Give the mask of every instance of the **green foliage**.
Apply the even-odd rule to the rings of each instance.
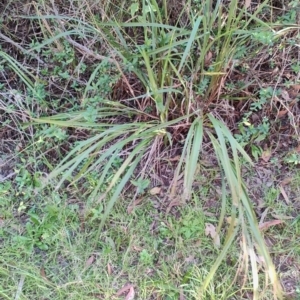
[[[145,179],[139,178],[136,180],[131,180],[131,183],[135,186],[137,187],[137,193],[139,194],[143,194],[144,192],[148,187],[150,183],[150,180],[149,179]]]
[[[261,121],[254,124],[250,121],[252,115],[256,112],[263,109],[267,102],[271,100],[274,94],[277,95],[281,92],[279,91],[275,91],[270,87],[259,90],[259,99],[251,103],[250,108],[248,112],[244,114],[242,121],[238,125],[239,133],[234,135],[237,141],[244,147],[249,145],[252,155],[255,159],[257,161],[261,154],[262,150],[259,145],[261,141],[265,140],[269,133],[270,129],[270,123],[267,117],[263,117]]]
[[[272,32],[268,31],[262,31],[260,32],[256,32],[252,33],[252,40],[260,43],[265,45],[272,46],[273,44],[274,34]]]
[[[199,218],[201,217],[195,218],[189,218],[185,217],[180,224],[180,231],[179,229],[180,234],[182,234],[185,239],[187,239],[194,238],[198,236],[200,232],[203,232],[204,225],[203,223],[203,219]]]
[[[150,266],[153,264],[153,260],[152,255],[148,253],[146,249],[143,249],[140,253],[140,262],[145,265]]]
[[[298,74],[300,71],[300,63],[298,62],[296,63],[291,65],[291,69],[296,73]]]
[[[270,128],[269,120],[265,117],[263,118],[262,123],[259,124],[255,126],[256,125],[251,124],[248,118],[244,117],[243,121],[240,123],[238,127],[240,131],[240,133],[235,135],[235,137],[239,143],[244,146],[247,145],[254,143],[257,143],[264,140],[267,136],[269,132]],[[250,113],[251,114],[246,114],[248,115],[252,114]]]
[[[29,253],[33,251],[34,247],[37,247],[42,250],[48,250],[50,245],[54,243],[57,238],[57,236],[59,229],[58,225],[60,222],[59,217],[60,219],[61,213],[58,207],[53,205],[47,205],[43,211],[43,217],[41,218],[35,208],[30,208],[26,214],[28,218],[25,225],[26,231],[21,235],[15,235],[13,238],[13,243],[16,248],[23,249],[24,251]],[[19,206],[19,212],[24,211],[28,209],[25,204],[20,204],[23,206]],[[66,210],[64,213],[68,213]]]
[[[283,15],[278,18],[278,22],[282,24],[287,25],[296,24],[297,22],[297,10],[295,9],[290,9]],[[298,5],[294,2],[299,2],[297,1],[291,1],[290,6],[295,6]],[[299,11],[299,6],[298,8]],[[299,3],[297,4],[299,5]]]
[[[91,110],[96,109],[99,105],[103,104],[112,92],[112,87],[117,81],[120,77],[120,74],[116,73],[115,66],[108,62],[109,61],[104,60],[96,66],[91,74],[84,90],[83,97],[82,107],[86,107]]]
[[[284,158],[284,162],[288,164],[296,165],[300,164],[300,154],[295,152],[289,154]]]
[[[196,173],[202,171],[199,159],[203,153],[204,142],[211,144],[221,172],[222,192],[221,211],[217,228],[217,234],[225,233],[218,257],[210,262],[211,268],[198,276],[198,295],[215,295],[208,289],[216,287],[214,280],[218,269],[224,262],[238,235],[242,234],[242,249],[247,249],[252,269],[254,298],[258,297],[259,283],[256,253],[264,258],[266,271],[274,287],[279,288],[274,267],[260,231],[241,173],[241,162],[252,163],[244,148],[248,145],[256,161],[262,152],[258,144],[269,135],[270,123],[266,117],[252,125],[251,117],[264,109],[278,92],[269,87],[260,90],[257,99],[250,102],[249,109],[238,126],[240,135],[233,136],[219,115],[220,99],[219,91],[234,63],[233,57],[245,73],[250,66],[243,62],[249,54],[248,45],[253,42],[256,54],[264,47],[273,47],[278,36],[269,25],[260,20],[259,16],[267,0],[250,12],[236,0],[230,1],[226,6],[220,1],[188,1],[192,7],[187,14],[186,6],[174,17],[174,9],[168,1],[141,1],[124,2],[120,7],[112,1],[105,2],[105,13],[100,17],[94,16],[90,6],[84,18],[79,13],[73,16],[36,14],[27,18],[43,27],[43,38],[33,39],[30,51],[38,54],[47,64],[33,73],[1,49],[0,56],[5,63],[5,67],[14,72],[25,87],[24,91],[18,87],[9,91],[16,101],[4,108],[6,113],[20,119],[18,110],[25,112],[25,122],[20,129],[21,133],[35,132],[32,140],[33,156],[26,148],[18,157],[22,163],[17,167],[16,187],[18,196],[22,195],[23,199],[19,204],[17,212],[26,214],[25,233],[16,235],[14,241],[16,248],[30,252],[37,247],[44,251],[50,249],[58,235],[61,213],[56,206],[46,205],[41,211],[28,205],[27,201],[38,192],[44,192],[53,185],[57,191],[77,192],[87,204],[87,224],[98,227],[93,232],[93,254],[103,249],[105,256],[113,253],[120,243],[121,235],[101,240],[114,211],[113,209],[130,183],[136,188],[135,195],[144,195],[151,182],[146,178],[145,171],[151,167],[157,153],[166,148],[177,147],[176,128],[184,127],[183,148],[167,193],[171,201],[176,197],[183,203],[190,201]],[[200,238],[204,228],[203,215],[188,213],[179,220],[161,223],[159,227],[160,239],[189,240]],[[144,266],[154,267],[154,249],[143,248],[135,258]],[[81,44],[92,39],[105,46],[104,57]],[[246,84],[224,83],[229,93],[224,99],[229,101],[235,90],[241,91]],[[54,81],[62,91],[56,98],[48,88]],[[64,220],[73,218],[79,206],[65,211]],[[230,287],[226,285],[224,289],[218,285],[218,295],[226,295]],[[173,291],[171,287],[161,287],[170,290],[169,297],[178,298],[178,290]],[[46,158],[46,152],[51,149],[56,151],[53,160]],[[229,211],[232,223],[225,227],[224,220]],[[44,159],[43,168],[38,165],[36,152]],[[49,24],[59,26],[56,31],[49,30]],[[135,80],[134,84],[126,82],[131,75]],[[299,67],[295,62],[292,67],[295,73]],[[80,55],[89,56],[91,61],[82,59]],[[117,87],[121,81],[125,89]],[[7,187],[3,186],[3,194],[7,193]],[[124,89],[128,99],[123,98]],[[60,146],[68,146],[61,151]],[[176,189],[179,184],[182,192]],[[294,20],[292,13],[288,18]]]

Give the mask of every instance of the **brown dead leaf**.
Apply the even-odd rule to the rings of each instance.
[[[269,209],[270,208],[266,208],[262,213],[260,218],[259,225],[263,224],[264,220],[266,217],[268,213]]]
[[[289,198],[286,193],[283,187],[283,186],[280,185],[279,188],[281,193],[285,200],[287,204],[290,204],[290,202]]]
[[[281,186],[284,186],[292,182],[293,181],[293,177],[286,177],[288,178],[284,178],[281,182]]]
[[[271,76],[274,76],[278,74],[280,70],[278,67],[274,67],[276,68],[272,70],[274,71],[271,72]]]
[[[285,90],[281,90],[281,95],[284,100],[289,101],[290,99],[289,93]]]
[[[230,225],[233,223],[231,222],[234,222],[234,226],[237,226],[238,224],[238,219],[235,218],[234,221],[233,221],[231,216],[230,217],[226,217],[225,219],[228,224]]]
[[[133,285],[132,284],[128,284],[124,286],[119,290],[118,291],[116,294],[117,297],[119,297],[123,294],[127,292],[129,289],[130,291],[131,286],[133,289]]]
[[[265,149],[262,153],[261,157],[264,162],[268,162],[271,157],[271,152],[268,148],[266,151]]]
[[[280,118],[284,117],[288,112],[288,110],[282,110],[277,113],[277,117]]]
[[[161,187],[155,187],[151,189],[150,192],[151,195],[156,195],[160,193],[161,191]]]
[[[291,87],[294,89],[298,92],[300,91],[300,84],[296,84]]]
[[[289,94],[291,98],[296,98],[299,94],[300,89],[300,85],[298,84],[294,85],[293,85],[289,91]]]
[[[132,248],[134,251],[141,252],[143,249],[144,248],[134,245],[133,244]]]
[[[22,144],[23,143],[18,143],[16,146],[15,150],[17,151],[15,152],[19,152],[23,149]]]
[[[127,295],[126,296],[125,300],[133,300],[135,295],[135,292],[133,286],[131,286],[129,291]]]
[[[261,230],[265,230],[272,226],[273,226],[284,223],[284,221],[282,220],[270,220],[272,221],[268,221],[261,224],[259,224],[259,229]]]
[[[211,51],[210,51],[205,55],[205,59],[204,64],[206,67],[210,66],[212,57],[213,56]]]
[[[181,157],[182,156],[178,155],[172,158],[168,158],[170,159],[168,160],[172,162],[173,161],[179,161]]]
[[[201,240],[196,240],[194,243],[195,248],[196,247],[200,247],[201,245]]]
[[[250,7],[251,3],[251,0],[245,0],[245,7],[246,9]]]
[[[256,255],[256,259],[257,263],[261,266],[266,266],[266,263],[264,257],[260,255]]]
[[[218,248],[220,247],[220,239],[219,235],[216,231],[216,229],[214,225],[210,223],[205,223],[205,234],[206,236],[210,236],[213,240],[215,247]]]
[[[41,277],[46,281],[49,282],[49,280],[46,275],[44,267],[41,267],[40,272]]]
[[[95,260],[95,256],[93,255],[91,256],[87,259],[87,260],[85,264],[85,268],[87,268],[91,266]]]
[[[112,273],[112,268],[110,264],[108,262],[107,267],[108,276],[109,275],[113,274]]]
[[[127,211],[128,214],[131,214],[134,208],[143,201],[144,198],[140,197],[142,198],[139,198],[134,201],[128,206]]]
[[[182,200],[178,197],[171,201],[166,210],[166,214],[169,214],[170,210],[175,206],[182,206],[184,204]]]

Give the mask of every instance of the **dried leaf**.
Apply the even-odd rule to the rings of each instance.
[[[110,264],[108,262],[107,267],[108,276],[109,275],[113,274],[112,273],[112,268]]]
[[[271,73],[271,76],[274,76],[278,74],[280,70],[277,66]]]
[[[262,214],[261,215],[260,222],[259,220],[259,225],[263,224],[264,220],[266,217],[268,213],[269,209],[270,208],[266,208]]]
[[[227,223],[231,225],[233,223],[231,222],[234,222],[234,226],[237,226],[238,224],[238,219],[235,218],[234,221],[232,219],[232,217],[228,217],[225,219]]]
[[[204,64],[206,67],[210,66],[211,61],[212,57],[213,56],[211,51],[209,51],[205,56]]]
[[[15,151],[18,152],[19,152],[23,149],[22,144],[23,143],[18,143],[16,146]]]
[[[134,245],[133,244],[132,248],[134,251],[141,252],[143,249],[144,248]]]
[[[288,110],[282,110],[278,112],[277,115],[278,118],[282,118],[284,116],[288,113]]]
[[[87,260],[85,264],[85,268],[87,268],[92,265],[95,259],[95,256],[93,255],[91,256],[87,259]]]
[[[293,181],[293,177],[286,177],[288,178],[284,178],[281,182],[281,186],[284,186],[292,182]]]
[[[150,192],[151,195],[156,195],[160,193],[161,191],[161,187],[155,187],[151,189]]]
[[[296,88],[292,87],[288,90],[289,94],[289,95],[292,100],[296,100],[297,96],[298,98],[299,93],[299,89],[294,89]],[[291,101],[290,105],[292,105],[293,101]]]
[[[125,300],[133,300],[135,295],[134,289],[133,286],[131,286],[129,291],[127,295],[126,296]]]
[[[166,213],[166,214],[170,214],[169,213],[174,206],[182,206],[184,204],[182,200],[178,197],[176,198],[170,202],[170,203],[167,208]]]
[[[205,235],[208,236],[208,235],[213,239],[215,247],[218,248],[220,247],[220,238],[217,232],[216,233],[216,229],[215,226],[210,223],[205,223]]]
[[[181,157],[182,156],[178,155],[172,158],[168,158],[170,159],[168,160],[172,162],[173,161],[179,161]]]
[[[290,204],[290,202],[289,198],[286,193],[283,187],[283,186],[280,185],[279,188],[281,193],[285,200],[287,204]]]
[[[284,223],[284,221],[282,220],[271,220],[273,221],[268,221],[264,223],[260,224],[259,225],[259,229],[261,230],[265,230],[272,226],[273,226]]]
[[[132,203],[128,206],[127,211],[128,214],[132,214],[131,213],[136,206],[142,202],[144,198],[140,197],[142,198],[137,199]]]
[[[133,289],[133,285],[132,284],[128,284],[124,286],[119,290],[118,291],[116,294],[117,298],[118,297],[125,293],[129,290],[130,290],[131,286]]]
[[[245,0],[245,7],[246,9],[250,7],[251,3],[251,0]]]
[[[271,152],[268,148],[267,150],[263,151],[261,157],[264,162],[268,162],[271,157]]]
[[[258,264],[262,266],[266,266],[266,263],[264,257],[260,255],[256,255],[256,259]]]
[[[46,281],[49,282],[49,280],[46,275],[44,267],[41,267],[40,272],[41,277]]]
[[[289,93],[285,90],[281,90],[281,95],[284,100],[289,101],[290,99]]]
[[[291,216],[285,216],[274,214],[270,214],[275,218],[281,220],[291,220],[295,218]]]

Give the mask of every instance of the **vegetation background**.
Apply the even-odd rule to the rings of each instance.
[[[203,0],[172,1],[162,0],[68,0],[6,1],[0,3],[0,299],[300,299],[300,197],[299,91],[300,87],[299,33],[300,1]]]

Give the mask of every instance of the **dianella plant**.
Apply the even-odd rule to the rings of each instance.
[[[32,45],[31,52],[41,52],[46,47],[65,43],[99,63],[90,72],[81,100],[81,105],[77,111],[44,117],[30,113],[30,108],[26,108],[30,117],[27,126],[53,125],[57,128],[86,130],[90,133],[85,139],[81,139],[53,169],[45,180],[46,184],[55,183],[58,190],[68,185],[75,185],[96,169],[100,176],[98,182],[88,196],[89,201],[96,204],[102,201],[105,209],[97,233],[103,229],[114,205],[134,178],[144,179],[147,169],[155,159],[158,152],[177,143],[175,139],[177,128],[184,128],[184,138],[181,142],[181,156],[172,176],[168,194],[169,202],[180,189],[180,200],[183,204],[191,198],[195,175],[199,170],[204,141],[214,150],[222,176],[222,192],[221,211],[217,230],[221,235],[227,227],[218,257],[204,281],[200,283],[199,296],[205,293],[219,266],[226,256],[232,244],[239,240],[244,266],[252,265],[248,271],[252,279],[254,299],[258,299],[258,291],[270,281],[274,288],[275,297],[281,298],[281,290],[271,258],[260,231],[245,184],[241,175],[241,162],[251,165],[251,159],[226,125],[222,113],[221,90],[234,62],[233,57],[237,49],[242,48],[251,35],[251,25],[268,1],[263,2],[249,13],[248,6],[236,0],[228,1],[188,1],[182,6],[179,1],[153,0],[130,1],[122,4],[117,0],[105,2],[102,16],[87,13],[88,18],[66,17],[55,10],[51,13],[27,17],[37,20],[42,24],[55,23],[59,29],[38,45]],[[115,92],[106,97],[98,97],[97,90],[106,84],[104,76],[108,67],[115,78]],[[25,84],[35,92],[33,78],[2,52],[1,56],[12,64]],[[106,56],[82,43],[85,38],[95,40],[106,49]],[[263,261],[265,277],[261,283],[258,268],[258,256]],[[229,206],[231,213],[231,223],[224,225],[225,213]],[[117,159],[121,162],[112,174],[112,169]],[[267,25],[260,21],[262,28],[268,29]]]

